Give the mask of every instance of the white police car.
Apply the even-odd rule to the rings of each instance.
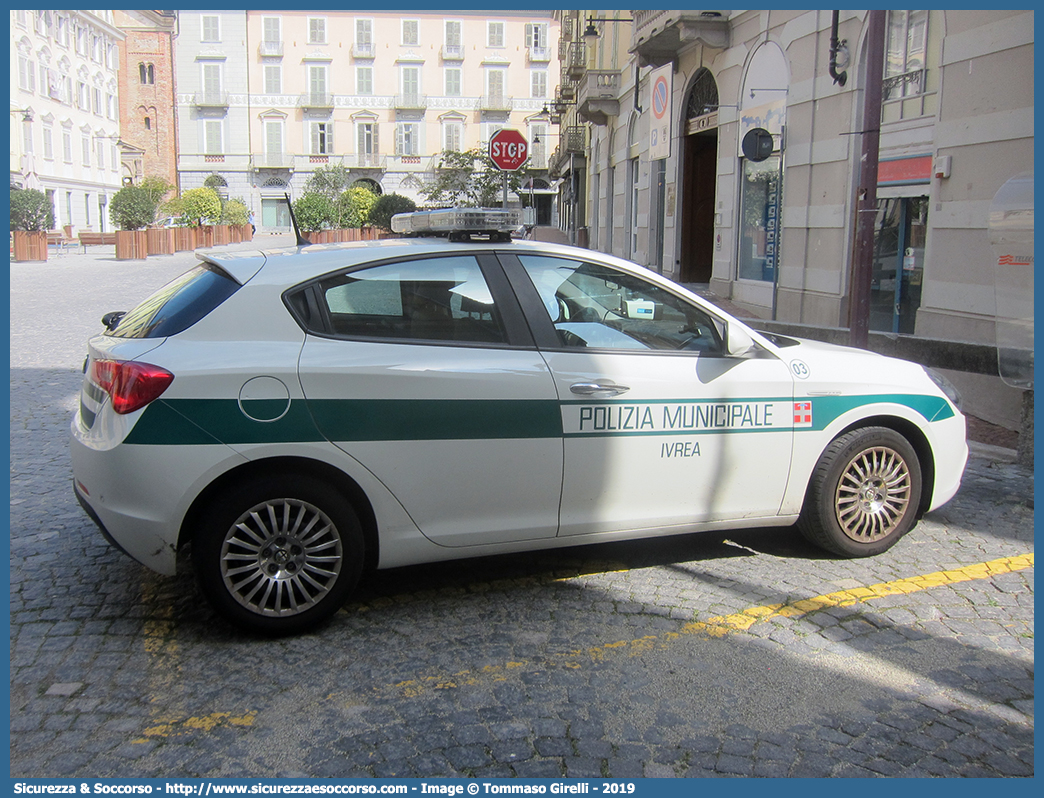
[[[855,558],[885,551],[923,515],[955,495],[967,457],[964,420],[946,383],[918,365],[861,351],[756,332],[675,284],[632,263],[584,249],[508,239],[517,222],[505,211],[442,211],[396,217],[397,230],[447,235],[231,254],[199,253],[202,263],[127,313],[106,316],[107,331],[91,340],[80,408],[71,426],[76,495],[110,540],[135,559],[162,574],[174,574],[177,549],[189,543],[201,587],[214,606],[234,623],[264,631],[296,631],[326,618],[344,602],[364,569],[722,528],[798,525],[809,539],[834,553]]]

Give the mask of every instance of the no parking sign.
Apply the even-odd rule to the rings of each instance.
[[[673,65],[667,64],[650,72],[650,100],[649,107],[651,111],[650,130],[650,159],[661,159],[670,157]]]

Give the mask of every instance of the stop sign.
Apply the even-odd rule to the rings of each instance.
[[[528,157],[528,144],[526,139],[519,131],[511,129],[500,129],[491,136],[489,144],[489,155],[495,166],[502,171],[514,171],[520,168],[526,161]]]

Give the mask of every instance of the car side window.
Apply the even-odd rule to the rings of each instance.
[[[318,298],[325,305],[332,334],[340,336],[473,343],[506,343],[505,330],[491,293],[475,258],[466,256],[414,260],[382,265],[354,271],[325,279],[318,284]]]
[[[641,278],[602,265],[551,257],[523,255],[519,258],[541,297],[562,345],[569,348],[684,350],[720,355],[723,351],[720,326],[702,309]]]

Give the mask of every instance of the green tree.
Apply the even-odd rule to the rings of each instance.
[[[181,215],[186,221],[189,226],[197,227],[206,224],[215,224],[219,221],[222,211],[221,201],[217,193],[211,188],[203,187],[184,191],[180,199],[181,203]]]
[[[331,226],[334,222],[335,216],[334,206],[330,199],[324,194],[318,193],[306,193],[292,203],[295,218],[300,229],[305,232],[312,232],[319,231]]]
[[[441,153],[435,181],[420,190],[428,204],[439,206],[498,207],[502,204],[504,173],[496,167],[485,149],[476,147],[463,152],[445,151]],[[512,193],[522,195],[521,186],[532,175],[527,166],[519,170],[507,172],[509,197]]]
[[[310,176],[304,186],[305,193],[316,193],[324,195],[332,202],[336,201],[343,192],[349,187],[352,178],[349,169],[342,164],[336,164],[325,166],[319,166]]]
[[[23,231],[37,232],[53,228],[55,223],[53,209],[45,194],[35,189],[27,189],[11,188],[10,193],[10,207],[11,229]]]
[[[149,220],[149,223],[155,222],[156,218],[155,214],[163,203],[164,198],[176,187],[159,176],[149,176],[144,178],[138,183],[138,187],[146,193],[152,203],[153,211],[153,218]]]
[[[355,186],[344,191],[338,198],[336,204],[336,226],[340,228],[361,228],[369,222],[370,212],[378,200],[378,196],[367,188],[360,186]]]
[[[155,219],[157,203],[144,187],[136,185],[127,185],[118,191],[113,197],[109,205],[109,215],[112,222],[118,229],[127,231],[142,229],[152,223]]]
[[[248,210],[245,203],[239,198],[227,200],[223,206],[221,219],[222,223],[233,225],[243,225],[248,223]]]
[[[163,202],[160,206],[159,213],[165,216],[176,217],[181,227],[187,225],[184,214],[184,204],[180,196],[174,196]]]
[[[391,217],[398,213],[414,212],[417,208],[416,203],[409,198],[395,193],[382,195],[376,202],[370,212],[369,217],[370,224],[387,230],[391,230]]]

